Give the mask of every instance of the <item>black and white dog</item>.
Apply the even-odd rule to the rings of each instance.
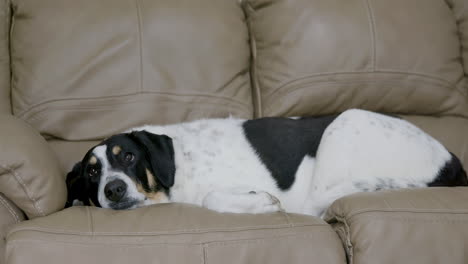
[[[468,186],[467,177],[460,161],[436,140],[413,125],[399,118],[362,110],[352,109],[339,115],[310,118],[265,118],[253,120],[227,119],[211,119],[164,126],[144,126],[111,137],[91,149],[67,176],[68,196],[68,207],[76,200],[88,205],[117,209],[129,209],[158,203],[179,202],[195,204],[221,212],[246,213],[264,213],[283,210],[290,212],[320,216],[335,199],[357,192],[385,189],[414,188],[433,186]]]

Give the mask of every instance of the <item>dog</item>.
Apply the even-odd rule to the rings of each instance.
[[[68,191],[67,207],[79,202],[85,205],[116,209],[130,209],[153,204],[175,202],[195,204],[218,212],[241,213],[267,213],[283,210],[287,212],[321,216],[336,199],[352,193],[404,188],[418,188],[436,186],[468,186],[468,179],[459,159],[440,143],[417,127],[398,117],[352,108],[338,115],[302,118],[282,118],[276,117],[247,120],[232,118],[199,120],[185,123],[162,126],[142,126],[110,137],[88,151],[81,162],[77,163],[68,174],[66,179]]]

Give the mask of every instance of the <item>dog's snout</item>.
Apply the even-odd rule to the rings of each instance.
[[[110,182],[105,186],[104,191],[105,195],[110,201],[117,202],[123,198],[126,192],[127,187],[124,181],[118,179]]]

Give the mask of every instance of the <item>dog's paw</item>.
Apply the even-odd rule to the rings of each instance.
[[[272,195],[263,191],[248,191],[240,192],[237,190],[233,192],[226,192],[214,191],[206,196],[203,202],[203,207],[220,212],[241,213],[251,213],[255,214],[262,213],[268,213],[280,211],[283,211],[280,201]]]
[[[252,191],[248,193],[251,195],[255,195],[257,200],[255,204],[252,204],[253,208],[249,209],[254,213],[269,213],[274,212],[283,211],[279,199],[267,192],[261,191],[260,192],[256,191]]]

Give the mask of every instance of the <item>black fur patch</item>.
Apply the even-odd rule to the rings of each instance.
[[[429,187],[450,186],[468,186],[468,179],[465,171],[459,159],[452,153],[450,153],[452,157],[439,172],[437,178],[432,182],[428,184]]]
[[[259,156],[261,160],[269,170],[276,181],[278,186],[282,190],[286,190],[290,188],[294,182],[296,172],[305,155],[315,157],[321,139],[324,131],[338,115],[329,115],[331,116],[313,117],[294,119],[272,117],[246,121],[243,125],[244,132],[246,137]]]

